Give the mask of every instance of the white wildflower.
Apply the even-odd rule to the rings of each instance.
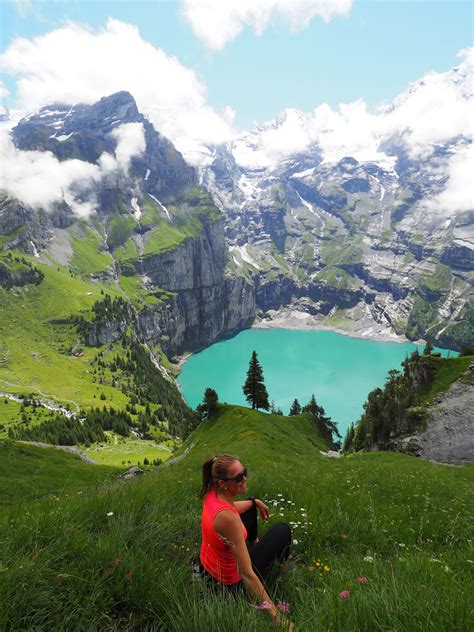
[[[113,512],[108,512],[107,515],[109,517],[114,515]]]

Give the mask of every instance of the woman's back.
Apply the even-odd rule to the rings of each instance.
[[[212,575],[216,580],[224,584],[234,584],[241,580],[240,574],[238,573],[237,564],[231,552],[229,547],[218,534],[214,527],[214,521],[217,514],[222,511],[227,510],[232,511],[240,517],[236,509],[227,502],[219,499],[216,494],[215,490],[210,490],[206,496],[204,501],[202,515],[202,543],[200,557],[201,562],[206,571]],[[247,537],[247,532],[244,525],[242,525],[245,540]]]

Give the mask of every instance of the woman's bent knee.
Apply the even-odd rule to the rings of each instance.
[[[283,548],[289,547],[291,543],[292,539],[292,533],[291,529],[288,524],[281,522],[273,525],[272,530],[272,538],[274,538],[280,542]]]

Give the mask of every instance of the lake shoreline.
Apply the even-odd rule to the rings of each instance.
[[[425,344],[424,340],[411,341],[406,336],[397,334],[390,328],[368,320],[353,320],[347,321],[348,327],[338,326],[334,325],[319,317],[311,315],[305,312],[294,310],[281,309],[270,313],[271,315],[253,323],[251,329],[279,329],[298,330],[302,331],[309,330],[326,330],[354,338],[387,342],[403,343],[410,342],[421,345]]]
[[[354,320],[347,321],[348,327],[337,326],[329,323],[323,318],[311,315],[301,311],[283,308],[277,311],[268,312],[265,318],[254,321],[250,328],[241,330],[231,335],[219,338],[211,344],[223,341],[246,330],[259,329],[281,329],[301,331],[329,331],[353,338],[383,342],[391,342],[401,344],[409,342],[418,345],[423,345],[427,342],[423,340],[412,341],[403,335],[396,334],[392,329],[368,319]],[[208,347],[204,347],[177,357],[177,361],[173,363],[179,373],[187,360]]]

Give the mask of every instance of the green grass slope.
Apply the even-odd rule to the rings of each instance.
[[[290,417],[268,415],[238,407],[222,406],[216,418],[204,423],[190,436],[182,459],[126,485],[108,485],[99,492],[31,503],[28,516],[12,508],[0,521],[0,628],[7,630],[117,630],[227,631],[272,629],[265,614],[254,610],[245,596],[235,601],[210,595],[199,581],[193,581],[191,568],[200,551],[200,501],[195,497],[200,484],[200,465],[207,455],[226,451],[237,455],[249,469],[249,492],[265,500],[271,508],[271,522],[284,520],[292,524],[295,542],[290,566],[269,588],[273,598],[290,602],[290,616],[300,631],[329,630],[367,630],[461,632],[473,629],[474,619],[467,592],[472,583],[473,562],[471,513],[474,500],[474,467],[447,467],[392,453],[359,454],[337,460],[320,455],[321,444],[307,416]],[[347,600],[339,597],[340,591],[350,591]]]
[[[4,442],[0,441],[0,506],[4,511],[12,507],[16,511],[23,510],[30,502],[47,497],[55,501],[67,498],[70,494],[83,493],[97,488],[114,479],[118,468],[92,466],[83,462],[78,456],[53,448],[44,448],[20,443]]]
[[[69,403],[73,410],[78,406],[93,405],[101,390],[93,381],[89,371],[91,359],[97,354],[94,349],[85,349],[82,357],[74,357],[69,350],[78,338],[77,332],[73,326],[67,323],[71,316],[90,311],[94,302],[103,298],[100,292],[105,289],[113,298],[121,294],[115,287],[92,283],[70,275],[68,270],[60,266],[52,267],[42,264],[36,265],[44,274],[44,280],[38,285],[27,285],[9,291],[0,287],[0,336],[4,361],[0,365],[0,389],[12,393],[30,392],[60,401],[64,405]],[[108,389],[107,394],[117,407],[123,405],[128,399],[116,389]]]

